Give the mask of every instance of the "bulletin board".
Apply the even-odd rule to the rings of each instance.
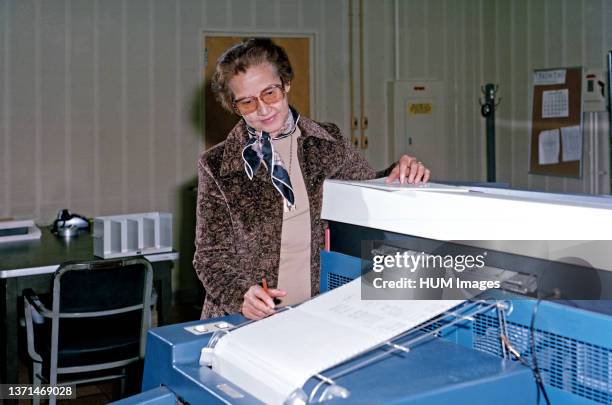
[[[530,174],[537,174],[570,177],[581,177],[582,159],[583,154],[582,147],[582,67],[539,70],[534,70],[532,124],[530,150]]]

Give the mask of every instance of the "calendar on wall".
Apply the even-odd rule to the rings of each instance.
[[[583,144],[582,129],[582,67],[571,68],[535,70],[533,76],[533,102],[530,151],[530,174],[536,174],[571,177],[581,177],[582,167]]]
[[[567,117],[569,116],[568,97],[569,93],[568,89],[563,89],[561,90],[555,90],[543,91],[542,98],[542,118],[554,118]]]

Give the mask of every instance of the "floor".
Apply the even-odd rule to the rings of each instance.
[[[110,381],[95,384],[81,385],[77,387],[76,399],[58,401],[58,404],[71,405],[102,405],[120,399],[120,383],[117,381]],[[194,305],[176,305],[172,307],[171,320],[172,323],[179,323],[199,319],[201,307]],[[19,379],[21,383],[31,383],[27,364],[23,363],[20,366]],[[18,405],[26,405],[31,402],[28,400],[20,400]],[[157,324],[155,313],[153,315],[153,325]],[[41,401],[43,405],[47,401]]]

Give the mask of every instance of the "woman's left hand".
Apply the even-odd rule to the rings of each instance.
[[[387,183],[391,183],[397,180],[402,184],[406,182],[411,184],[424,183],[428,182],[431,173],[429,169],[414,157],[406,155],[403,155],[391,172],[387,179]]]

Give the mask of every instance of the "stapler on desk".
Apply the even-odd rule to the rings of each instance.
[[[58,212],[57,218],[54,221],[51,230],[53,234],[66,237],[76,236],[80,230],[89,230],[90,226],[90,221],[85,217],[72,213],[67,209],[63,209]]]

